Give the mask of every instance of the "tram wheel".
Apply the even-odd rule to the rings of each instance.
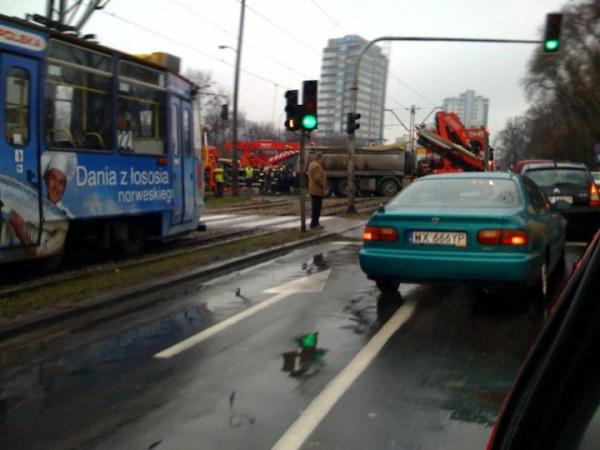
[[[123,223],[118,225],[115,235],[117,244],[122,252],[127,256],[132,256],[138,253],[143,247],[145,243],[144,234],[142,227],[134,223]]]

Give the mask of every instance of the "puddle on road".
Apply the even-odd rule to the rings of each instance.
[[[0,376],[0,410],[4,415],[23,407],[37,415],[39,408],[49,408],[53,404],[60,405],[62,392],[69,392],[69,396],[78,391],[86,392],[92,389],[97,390],[115,383],[119,376],[119,371],[135,370],[141,362],[149,358],[156,352],[172,342],[211,325],[213,321],[212,314],[208,309],[206,303],[189,306],[167,315],[143,322],[125,326],[113,332],[91,338],[69,349],[55,352],[60,354],[37,361],[29,359],[27,365],[13,367],[3,370]],[[8,355],[3,356],[10,359]]]

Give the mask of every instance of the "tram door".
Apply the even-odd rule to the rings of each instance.
[[[174,194],[172,220],[172,225],[190,221],[194,218],[194,191],[195,182],[194,177],[195,165],[193,149],[191,104],[174,96],[171,101],[170,143],[172,163],[172,175]]]
[[[195,162],[193,132],[193,120],[192,107],[190,102],[182,101],[182,142],[183,146],[182,157],[182,179],[183,183],[184,213],[183,221],[186,222],[193,220],[195,216]]]
[[[171,170],[172,184],[174,193],[172,209],[172,217],[171,224],[176,225],[182,223],[183,213],[183,185],[182,168],[181,109],[181,100],[177,97],[172,97],[170,105],[170,145],[169,143],[171,162]]]
[[[40,193],[41,179],[38,168],[38,93],[39,61],[6,53],[0,53],[0,207],[0,248],[5,248],[39,244],[40,237],[39,228],[41,222]]]

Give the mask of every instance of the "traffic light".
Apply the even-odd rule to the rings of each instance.
[[[221,107],[220,115],[220,119],[224,121],[228,120],[228,106],[227,104],[223,104]]]
[[[357,113],[348,113],[347,116],[347,126],[346,130],[348,134],[352,134],[356,130],[360,128],[360,123],[359,125],[358,121],[361,117],[361,114]]]
[[[543,45],[543,51],[547,53],[553,53],[558,51],[560,47],[560,36],[562,20],[562,14],[558,13],[551,13],[546,15],[546,22],[544,38]]]
[[[288,131],[295,131],[300,128],[299,117],[301,108],[298,104],[298,90],[289,90],[285,92],[286,104],[285,108],[286,116],[285,126]]]
[[[316,129],[318,127],[317,110],[317,100],[318,80],[308,80],[303,82],[303,96],[302,115],[301,124],[303,129],[309,131]]]

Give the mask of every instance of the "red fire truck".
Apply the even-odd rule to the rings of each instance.
[[[268,166],[272,164],[270,160],[275,157],[287,152],[299,152],[299,142],[287,142],[268,140],[256,140],[254,141],[244,141],[238,142],[238,158],[240,167],[250,166],[254,168],[258,168]],[[230,140],[224,143],[224,152],[223,157],[232,158],[232,144]]]

